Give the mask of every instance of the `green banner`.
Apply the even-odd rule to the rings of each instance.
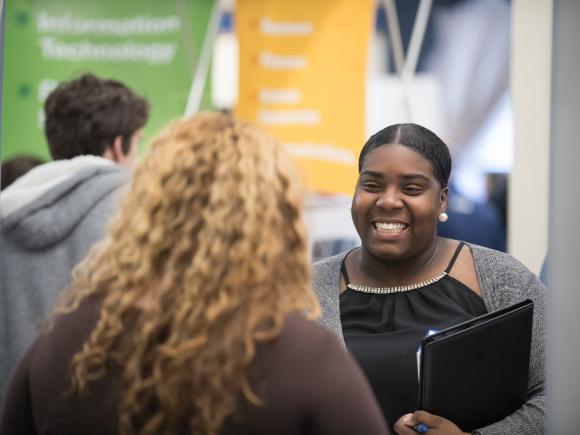
[[[106,0],[90,1],[68,0],[8,0],[6,4],[5,26],[4,81],[2,137],[2,160],[17,154],[26,153],[49,159],[49,153],[43,131],[43,103],[47,95],[60,81],[72,79],[85,72],[91,72],[103,77],[120,80],[149,100],[152,109],[150,119],[144,131],[145,138],[141,145],[141,151],[150,137],[170,120],[183,114],[214,0]],[[209,78],[201,107],[209,109]]]

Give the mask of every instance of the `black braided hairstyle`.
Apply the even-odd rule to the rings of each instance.
[[[412,123],[404,123],[389,126],[379,131],[371,136],[364,145],[360,153],[359,158],[358,169],[360,174],[364,160],[369,152],[381,146],[391,144],[399,144],[409,148],[417,152],[427,159],[431,164],[434,176],[442,188],[447,187],[452,164],[450,152],[446,144],[434,133],[428,129],[420,125]]]

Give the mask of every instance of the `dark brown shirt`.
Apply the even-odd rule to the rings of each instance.
[[[222,432],[229,435],[238,434],[388,434],[386,424],[365,378],[358,366],[333,334],[298,314],[288,316],[282,332],[274,341],[260,345],[251,369],[251,378],[256,390],[263,392],[264,406],[258,407],[243,403],[242,420],[227,424]],[[37,434],[64,434],[105,435],[118,433],[117,405],[119,394],[120,373],[113,372],[103,379],[90,384],[88,394],[81,397],[65,394],[70,388],[69,362],[88,337],[98,318],[98,303],[89,300],[84,302],[76,312],[59,318],[49,333],[39,337],[22,360],[12,380],[0,426],[0,435]]]

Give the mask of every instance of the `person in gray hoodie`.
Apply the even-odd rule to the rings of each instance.
[[[149,115],[149,103],[119,81],[100,78],[91,74],[85,74],[75,80],[61,83],[48,97],[44,104],[45,118],[45,133],[53,161],[35,167],[0,193],[0,411],[3,407],[4,399],[11,375],[23,353],[36,336],[42,322],[51,310],[61,290],[69,284],[74,266],[85,257],[92,245],[104,236],[107,223],[115,210],[119,193],[130,177],[130,168],[135,158],[137,144]]]

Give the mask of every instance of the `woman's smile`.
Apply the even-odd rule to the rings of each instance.
[[[405,223],[401,222],[385,221],[378,220],[373,222],[372,227],[375,233],[375,237],[384,240],[396,240],[401,238],[405,236],[406,231],[409,227],[409,225]]]

